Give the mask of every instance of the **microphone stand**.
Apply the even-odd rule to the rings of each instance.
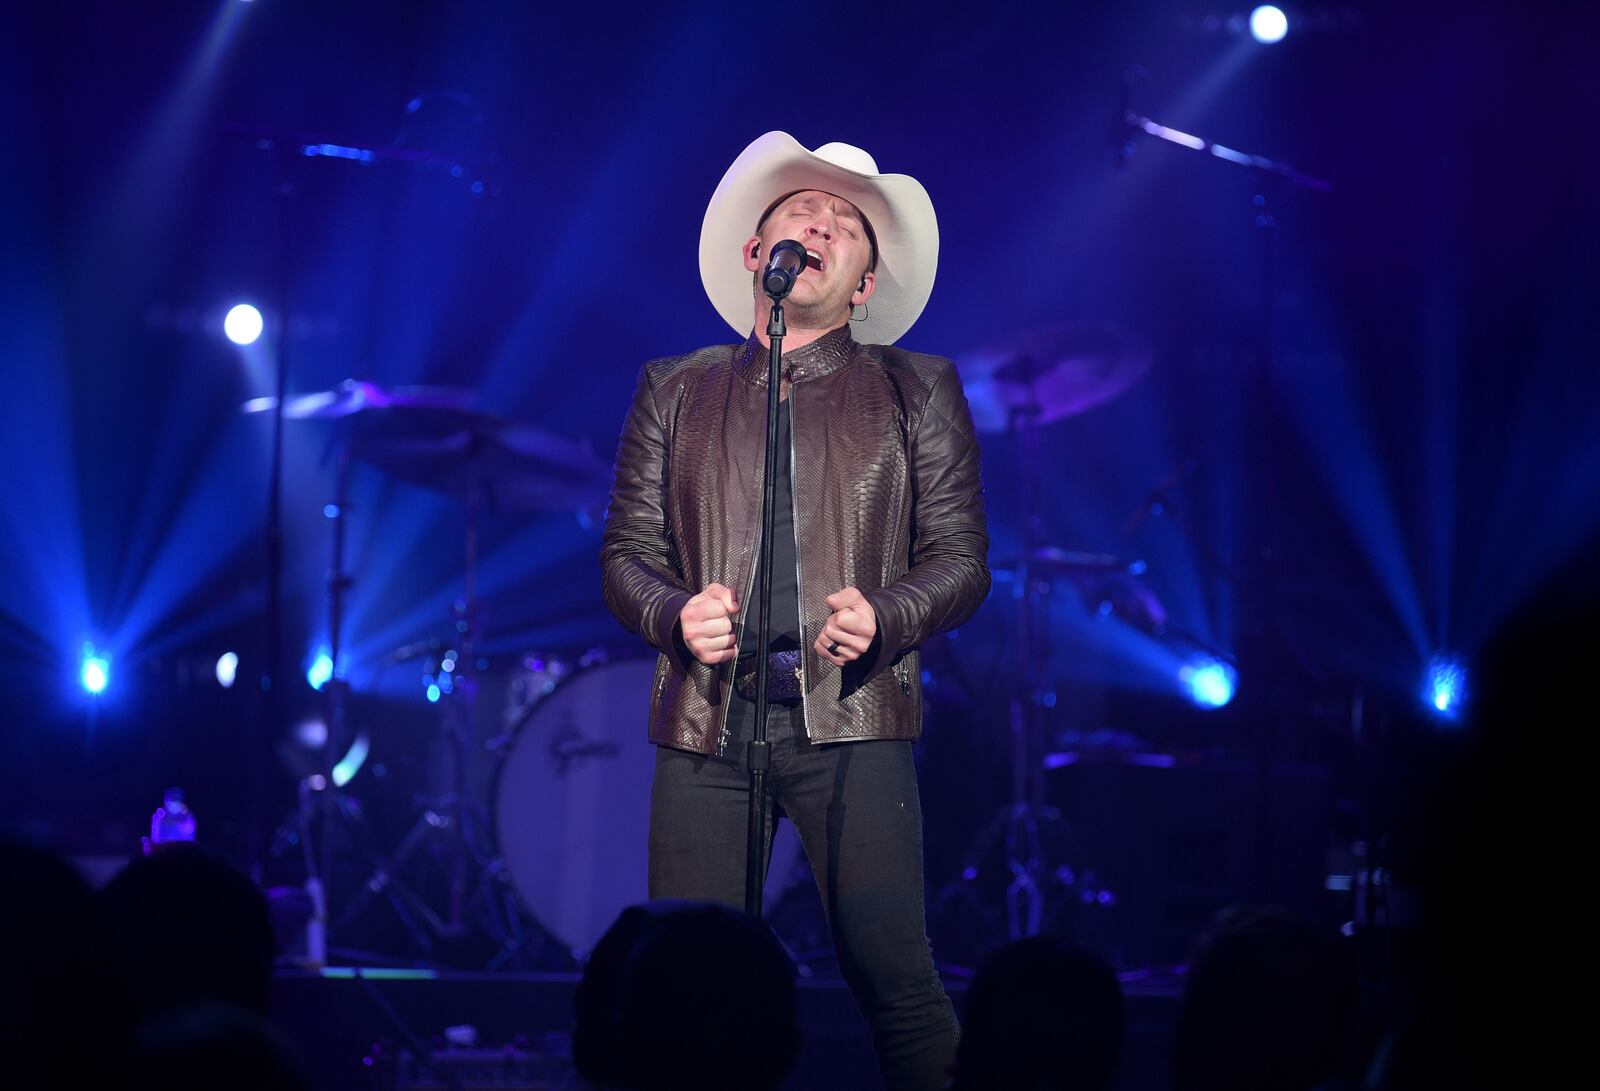
[[[483,178],[468,165],[427,150],[387,146],[361,147],[330,143],[317,138],[229,123],[222,128],[228,138],[249,140],[258,151],[272,153],[275,161],[276,241],[274,292],[276,299],[275,339],[272,344],[274,399],[271,414],[271,446],[266,517],[264,522],[266,603],[264,612],[265,644],[260,685],[262,704],[248,787],[249,866],[254,877],[262,876],[270,846],[266,830],[267,776],[274,763],[271,748],[283,721],[288,680],[284,670],[282,600],[284,537],[282,524],[285,408],[288,387],[290,323],[299,189],[296,169],[304,159],[342,160],[362,165],[378,163],[449,171],[450,176],[469,180],[469,192],[477,199],[489,191]],[[336,733],[343,724],[348,688],[341,675],[342,597],[350,582],[341,568],[344,540],[346,454],[341,446],[339,458],[339,494],[333,571],[329,576],[332,675],[325,685],[329,713],[320,771],[323,845],[319,854],[313,847],[305,813],[305,784],[298,805],[314,918],[328,921],[327,885],[333,861],[329,828],[334,805],[333,772],[342,742]]]
[[[1260,232],[1262,255],[1259,349],[1261,359],[1253,382],[1254,407],[1263,421],[1259,478],[1260,512],[1255,530],[1257,557],[1250,580],[1257,592],[1247,612],[1254,620],[1253,648],[1263,660],[1280,652],[1286,642],[1278,598],[1278,577],[1281,540],[1278,501],[1281,424],[1275,379],[1275,323],[1277,308],[1278,220],[1270,200],[1269,180],[1277,177],[1303,189],[1329,194],[1332,182],[1303,172],[1285,162],[1225,146],[1157,122],[1129,107],[1129,91],[1136,69],[1125,75],[1121,104],[1124,141],[1118,151],[1118,164],[1124,163],[1142,134],[1252,170],[1262,179],[1252,199],[1254,225]],[[1278,727],[1283,715],[1280,672],[1264,661],[1266,682],[1255,727],[1257,756],[1256,900],[1271,901],[1275,886],[1271,833],[1271,775],[1277,759]],[[1242,581],[1224,565],[1217,570],[1238,587]],[[1207,550],[1204,557],[1215,565],[1214,554]]]
[[[788,293],[791,284],[777,293],[767,290],[772,303],[768,326],[769,352],[765,450],[756,608],[756,623],[759,637],[753,737],[746,748],[750,785],[747,840],[745,912],[758,919],[762,916],[766,845],[767,801],[765,783],[771,760],[771,747],[767,737],[768,715],[768,687],[767,650],[771,644],[772,604],[771,571],[773,551],[782,343],[787,330],[781,301]]]

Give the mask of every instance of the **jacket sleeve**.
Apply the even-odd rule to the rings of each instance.
[[[881,648],[867,675],[877,674],[909,649],[970,619],[987,596],[991,580],[987,562],[988,538],[980,475],[980,458],[970,411],[954,364],[947,365],[934,384],[911,444],[913,507],[910,569],[887,587],[865,593],[874,610]]]
[[[641,634],[653,647],[670,654],[688,654],[676,632],[678,616],[693,593],[684,585],[667,525],[665,505],[668,465],[666,437],[647,365],[640,372],[634,397],[621,432],[601,549],[602,590],[608,608],[627,630]]]

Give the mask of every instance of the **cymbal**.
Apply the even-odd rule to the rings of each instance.
[[[598,509],[610,485],[610,470],[589,448],[540,429],[473,411],[388,407],[352,417],[345,426],[350,455],[398,479],[465,499],[477,491],[493,510],[515,512]]]
[[[1033,550],[1028,563],[1029,578],[1052,580],[1059,579],[1071,583],[1101,616],[1114,615],[1143,631],[1158,636],[1168,628],[1168,614],[1160,599],[1140,577],[1146,571],[1142,562],[1131,562],[1110,554],[1069,552],[1050,545]],[[1009,558],[990,565],[996,579],[1015,581],[1021,577],[1020,559]]]
[[[1062,324],[1030,328],[1003,342],[962,355],[957,360],[976,427],[980,432],[1002,432],[1014,428],[1024,416],[1032,415],[1033,424],[1045,424],[1082,413],[1117,397],[1140,379],[1150,364],[1150,348],[1141,340],[1106,327]]]
[[[1114,554],[1066,551],[1054,546],[1043,546],[1033,550],[1027,558],[1031,574],[1044,577],[1090,575],[1125,571],[1130,563]],[[1007,557],[992,564],[991,569],[1010,573],[1020,571],[1022,557]]]
[[[393,477],[460,498],[481,497],[492,509],[512,512],[595,511],[603,504],[610,482],[610,469],[587,445],[471,407],[476,393],[464,388],[414,386],[386,390],[373,383],[351,379],[330,389],[285,399],[285,418],[334,421],[350,455]],[[245,412],[264,412],[276,407],[276,398],[259,398],[245,404]]]
[[[367,409],[395,406],[420,408],[467,409],[476,398],[475,392],[467,388],[423,386],[396,387],[388,391],[368,381],[349,379],[330,389],[292,396],[284,401],[284,416],[288,419],[338,419]],[[268,396],[248,400],[241,409],[248,414],[272,411],[277,405],[277,397]]]

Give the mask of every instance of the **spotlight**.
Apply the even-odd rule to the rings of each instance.
[[[333,678],[333,664],[329,650],[324,646],[316,650],[312,657],[306,673],[308,684],[314,689],[320,690]]]
[[[231,688],[236,679],[239,660],[238,654],[231,652],[226,652],[217,660],[215,672],[218,683],[225,689]]]
[[[80,681],[84,689],[92,695],[98,695],[104,692],[109,685],[110,667],[108,658],[96,654],[93,644],[85,643],[80,670]]]
[[[324,746],[327,740],[328,728],[326,723],[322,719],[311,718],[296,725],[293,732],[296,741],[307,749],[318,750]]]
[[[335,787],[342,787],[350,781],[363,765],[370,751],[370,738],[365,734],[358,734],[347,753],[335,765],[332,771],[332,779]]]
[[[224,319],[224,331],[229,340],[239,345],[248,345],[254,343],[262,333],[264,326],[262,315],[257,308],[249,304],[237,304],[229,310]]]
[[[1208,658],[1197,660],[1179,670],[1179,679],[1191,701],[1201,708],[1219,708],[1228,704],[1234,696],[1237,683],[1237,674],[1232,666],[1219,660]]]
[[[1459,657],[1448,655],[1437,655],[1428,663],[1424,680],[1423,697],[1432,713],[1439,719],[1453,722],[1459,718],[1467,696],[1467,671],[1464,663]]]
[[[1272,44],[1280,41],[1286,36],[1288,28],[1287,16],[1281,9],[1272,5],[1263,5],[1255,8],[1249,18],[1250,31],[1255,40],[1263,44]]]

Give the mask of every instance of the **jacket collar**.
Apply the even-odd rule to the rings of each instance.
[[[804,346],[794,349],[785,348],[782,360],[784,371],[791,383],[804,382],[831,374],[847,364],[853,355],[856,346],[847,324],[825,334]],[[738,349],[734,361],[735,370],[746,379],[761,387],[766,387],[769,364],[768,349],[752,333],[745,343]]]

